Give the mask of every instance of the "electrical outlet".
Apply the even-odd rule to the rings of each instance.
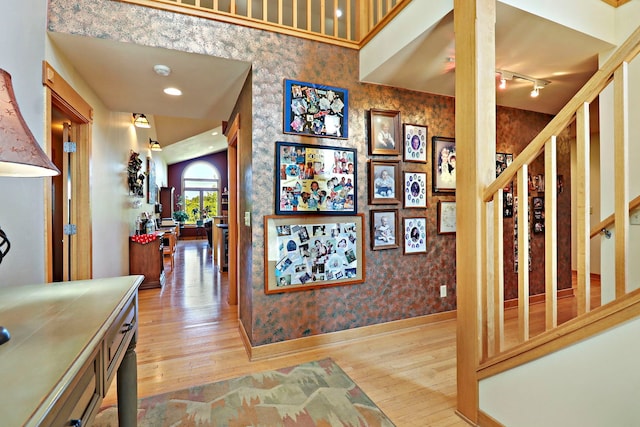
[[[443,298],[447,296],[447,289],[446,285],[441,285],[440,290],[440,297]]]

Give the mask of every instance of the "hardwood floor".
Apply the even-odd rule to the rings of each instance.
[[[456,396],[456,321],[447,321],[335,345],[291,355],[255,362],[249,361],[239,335],[236,307],[227,305],[227,274],[218,272],[212,265],[211,252],[205,239],[178,242],[173,272],[168,268],[165,288],[143,290],[139,292],[138,395],[144,397],[187,387],[231,378],[250,373],[289,366],[309,361],[330,357],[352,378],[398,427],[451,426],[469,425],[455,414]],[[103,404],[108,405],[115,403],[115,381]],[[165,268],[171,267],[167,259]]]

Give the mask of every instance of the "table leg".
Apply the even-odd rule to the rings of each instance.
[[[120,427],[135,427],[137,424],[137,357],[135,350],[137,339],[137,333],[135,333],[128,347],[124,357],[117,371],[117,391],[118,413],[118,421]]]

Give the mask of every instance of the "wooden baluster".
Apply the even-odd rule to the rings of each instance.
[[[230,0],[230,13],[232,14],[236,14],[236,0]]]
[[[545,205],[544,212],[545,216],[544,220],[545,228],[545,291],[546,295],[545,300],[545,328],[547,330],[557,327],[557,234],[557,165],[556,136],[552,136],[545,146],[544,156],[545,164]]]
[[[307,8],[306,6],[307,14],[307,31],[311,31],[312,29],[312,4],[310,0],[307,0]]]
[[[357,39],[355,34],[352,34],[353,28],[351,24],[352,16],[352,8],[353,0],[346,0],[345,5],[346,5],[344,13],[346,26],[346,31],[345,38],[349,40],[355,40]]]
[[[504,197],[502,188],[497,194],[498,200],[494,204],[494,253],[494,268],[495,272],[494,283],[494,297],[496,308],[494,315],[494,322],[497,326],[495,333],[495,346],[494,350],[497,354],[502,351],[504,347],[504,234],[503,219]]]
[[[333,0],[333,35],[334,37],[338,37],[339,33],[339,23],[337,11],[339,8],[339,1],[337,0]]]
[[[529,240],[529,218],[528,165],[524,164],[517,174],[518,211],[517,216],[518,226],[517,230],[518,234],[517,238],[518,244],[518,316],[519,340],[522,342],[529,340],[529,249],[530,245]]]
[[[283,5],[282,0],[278,0],[278,24],[282,25],[283,23]],[[267,5],[267,1],[269,0],[263,0],[265,6],[264,6],[266,9]]]
[[[325,35],[326,35],[326,24],[325,26],[326,18],[326,1],[324,0],[320,0],[320,34]]]
[[[298,0],[292,0],[292,26],[297,29],[298,27]]]
[[[627,259],[629,251],[629,201],[628,164],[628,138],[629,134],[628,125],[628,63],[624,61],[614,74],[614,158],[615,208],[614,212],[615,222],[615,290],[616,298],[622,297],[626,292],[626,286],[628,275]]]
[[[577,316],[590,311],[590,239],[589,235],[590,219],[589,213],[590,193],[590,172],[589,168],[590,162],[589,113],[589,103],[585,102],[577,109],[576,116],[576,154],[577,158],[576,171],[577,189],[576,200],[576,233],[577,281],[576,286],[577,308]]]

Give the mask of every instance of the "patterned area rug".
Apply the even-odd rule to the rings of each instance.
[[[215,426],[244,427],[248,426],[259,427],[297,426],[340,427],[394,427],[394,425],[357,385],[330,358],[291,367],[249,375],[233,379],[141,399],[138,403],[138,427],[211,427]],[[118,425],[116,407],[109,407],[99,412],[93,425],[97,427],[114,427]]]

